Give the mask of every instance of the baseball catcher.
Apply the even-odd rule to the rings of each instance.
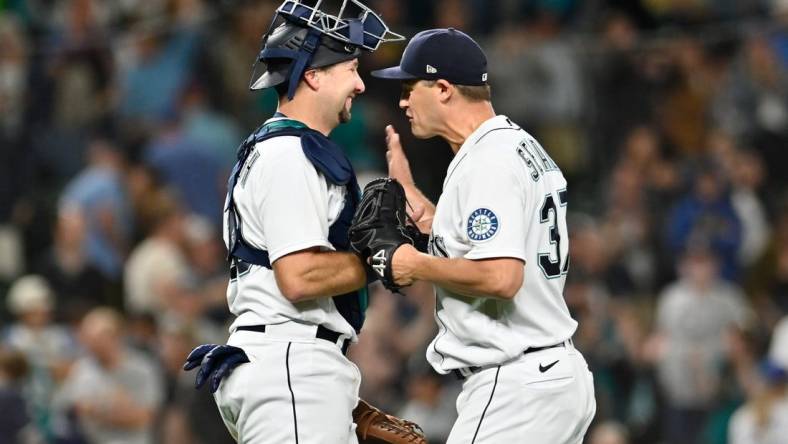
[[[222,225],[230,276],[227,293],[229,311],[235,316],[226,345],[198,347],[188,359],[187,368],[201,367],[197,382],[209,382],[220,414],[231,436],[243,444],[327,442],[357,442],[352,427],[361,375],[346,355],[349,345],[356,342],[366,318],[368,267],[350,247],[348,232],[361,197],[356,176],[346,152],[328,137],[333,128],[350,120],[354,99],[366,89],[358,70],[359,56],[376,50],[380,44],[405,39],[391,31],[379,15],[360,0],[284,0],[275,12],[254,65],[250,89],[274,89],[278,97],[277,111],[240,144],[236,163],[228,179]],[[388,441],[390,434],[373,441],[375,430],[405,432],[386,415],[365,414],[362,442],[414,442],[411,435],[406,440]]]

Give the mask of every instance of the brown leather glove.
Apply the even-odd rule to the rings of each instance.
[[[428,444],[420,427],[416,424],[384,413],[363,400],[359,399],[358,404],[353,411],[353,419],[357,426],[356,433],[360,444],[397,444],[401,443]]]

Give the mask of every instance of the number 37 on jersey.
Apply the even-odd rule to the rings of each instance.
[[[562,258],[561,249],[562,234],[559,227],[567,225],[559,222],[565,221],[568,201],[566,188],[555,190],[545,195],[539,208],[539,221],[547,231],[548,245],[541,246],[537,254],[537,263],[547,279],[554,279],[567,273],[569,266],[569,257]],[[560,171],[557,165],[549,156],[541,145],[532,138],[527,138],[520,142],[518,149],[518,153],[525,163],[531,173],[531,178],[534,182],[538,182],[548,173],[552,171]],[[543,185],[550,187],[547,183]]]

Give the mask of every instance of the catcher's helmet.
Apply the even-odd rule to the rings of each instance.
[[[267,88],[286,83],[288,87],[287,94],[289,99],[293,98],[298,82],[306,69],[323,67],[359,57],[363,50],[373,51],[383,42],[404,40],[404,37],[391,31],[377,14],[357,0],[338,0],[339,11],[335,14],[330,14],[320,9],[327,1],[317,0],[307,3],[302,0],[286,0],[277,9],[270,27],[263,38],[262,48],[254,65],[250,89],[254,90]],[[257,69],[258,63],[264,66],[264,71],[257,77]]]

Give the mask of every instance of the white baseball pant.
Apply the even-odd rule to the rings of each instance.
[[[248,444],[274,443],[323,444],[358,444],[351,414],[357,403],[361,376],[357,366],[343,355],[338,345],[315,337],[316,326],[291,322],[266,326],[266,332],[237,331],[231,335],[228,344],[243,348],[251,362],[239,366],[222,382],[214,396],[222,418],[230,433],[239,443]]]
[[[592,375],[582,354],[574,348],[569,340],[564,345],[522,355],[515,359],[499,366],[491,366],[469,375],[463,384],[463,389],[456,402],[458,417],[446,444],[491,444],[514,443],[553,444],[580,444],[594,416],[596,408]]]

